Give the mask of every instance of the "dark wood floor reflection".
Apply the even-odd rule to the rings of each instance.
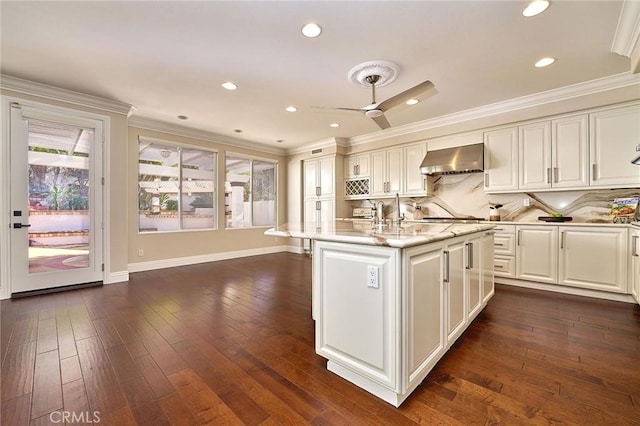
[[[131,282],[2,302],[1,340],[2,358],[2,425],[59,424],[65,412],[70,425],[82,421],[108,425],[285,424],[384,425],[423,424],[539,424],[618,425],[640,424],[640,308],[634,305],[499,286],[492,301],[413,395],[398,410],[325,370],[325,361],[314,353],[313,322],[310,317],[311,287],[311,263],[308,257],[283,253],[131,274]]]

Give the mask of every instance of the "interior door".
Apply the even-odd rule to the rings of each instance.
[[[102,121],[50,112],[12,104],[10,122],[11,179],[10,282],[12,296],[26,292],[101,281],[103,276],[102,264],[102,180],[101,161]]]

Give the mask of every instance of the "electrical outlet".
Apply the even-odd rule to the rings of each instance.
[[[367,286],[373,288],[379,288],[379,267],[377,266],[367,266]]]
[[[526,199],[523,199],[523,206],[527,207],[530,206],[530,201],[532,201],[528,198],[524,198]]]
[[[143,249],[139,249],[138,252],[138,256],[140,257],[144,256],[144,251]]]

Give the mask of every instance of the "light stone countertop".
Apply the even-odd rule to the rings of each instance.
[[[426,223],[412,222],[404,223],[400,226],[394,225],[372,225],[370,221],[338,221],[319,224],[313,223],[290,223],[277,226],[266,231],[265,235],[280,237],[302,238],[307,239],[369,245],[385,246],[397,248],[403,248],[430,243],[477,232],[492,230],[496,225],[489,223],[473,223],[467,224],[445,223]]]

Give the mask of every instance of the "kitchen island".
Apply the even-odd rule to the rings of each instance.
[[[287,224],[266,231],[265,235],[311,239],[313,244],[312,311],[315,322],[316,352],[327,359],[327,369],[395,406],[399,406],[424,379],[432,368],[484,307],[493,294],[493,224],[407,223],[400,225],[375,225],[368,221],[336,221],[319,224]]]

